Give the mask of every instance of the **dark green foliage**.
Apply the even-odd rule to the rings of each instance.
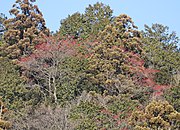
[[[31,109],[36,109],[36,107],[37,107],[43,103],[46,103],[44,102],[45,98],[45,97],[40,88],[39,88],[35,86],[29,86],[29,88],[27,83],[27,88],[26,88],[21,96],[22,96],[22,99],[25,107],[26,105],[27,107],[29,106],[33,108]]]
[[[86,22],[85,24],[86,24],[87,29],[87,33],[90,35],[96,36],[98,33],[104,29],[104,27],[110,23],[112,19],[112,14],[113,12],[111,8],[110,7],[110,6],[104,4],[99,2],[97,2],[97,3],[93,5],[89,5],[86,9],[84,14],[84,18]]]
[[[13,125],[13,126],[17,124],[16,119],[24,119],[25,115],[24,114],[30,113],[30,111],[35,109],[39,107],[42,103],[46,103],[44,101],[45,98],[44,95],[41,90],[35,86],[32,86],[25,84],[25,80],[21,77],[19,71],[18,72],[19,68],[18,66],[13,64],[10,60],[3,58],[1,58],[0,61],[0,67],[1,65],[0,72],[0,96],[3,101],[4,101],[6,106],[9,110],[7,113],[5,113],[4,117],[10,121]],[[21,128],[23,121],[21,121],[20,124],[21,124],[19,128]],[[2,126],[1,121],[0,122],[0,126]],[[9,122],[5,122],[3,123],[7,123]],[[27,111],[28,109],[28,113]]]
[[[20,72],[19,74],[17,66],[12,63],[8,59],[2,58],[0,58],[0,78],[0,95],[2,98],[6,103],[9,108],[10,106],[10,109],[17,109],[17,107],[23,105],[21,101],[22,101],[22,97],[21,97],[24,91],[23,86],[22,88],[23,82],[23,81],[20,76]]]
[[[84,22],[83,18],[82,14],[81,14],[77,12],[73,14],[68,16],[66,19],[61,20],[61,26],[59,32],[60,35],[65,36],[69,36],[67,35],[72,36],[74,36],[79,35],[75,33],[83,33],[79,31],[84,31],[81,29],[85,28],[83,24],[83,20]]]
[[[93,130],[97,129],[96,123],[96,119],[99,111],[100,111],[100,106],[99,108],[98,104],[91,103],[87,101],[83,102],[81,102],[77,107],[73,109],[70,117],[71,118],[75,121],[79,122],[79,125],[77,122],[75,129],[80,130],[90,130],[95,129]]]
[[[57,92],[58,102],[61,104],[63,104],[68,101],[75,99],[77,95],[79,95],[81,93],[82,89],[78,87],[78,84],[82,77],[86,67],[87,61],[85,59],[81,59],[74,57],[68,57],[64,60],[63,64],[61,64],[59,69],[65,71],[66,75],[65,75],[60,79],[57,82]]]
[[[146,53],[145,58],[146,66],[159,70],[160,70],[160,72],[156,74],[156,81],[162,84],[172,84],[173,82],[173,75],[177,74],[180,70],[180,54],[178,50],[178,46],[179,38],[177,37],[175,32],[169,33],[169,28],[160,24],[153,24],[152,27],[145,25],[145,31],[143,31],[143,39],[144,43],[143,48],[144,49]]]
[[[93,5],[89,5],[86,9],[84,14],[82,14],[78,13],[78,12],[68,16],[66,19],[61,20],[61,25],[58,33],[63,36],[74,36],[74,38],[80,38],[78,37],[85,39],[89,37],[91,37],[91,40],[95,38],[99,31],[103,30],[106,25],[109,24],[112,19],[112,11],[109,6],[105,5],[102,3],[97,2],[97,3]]]
[[[13,62],[5,58],[0,58],[0,67],[1,65],[0,72],[0,96],[2,99],[6,104],[9,109],[14,111],[19,112],[23,110],[27,106],[34,106],[40,104],[42,101],[43,97],[42,93],[38,90],[34,88],[29,87],[25,85],[25,78],[24,80],[22,76],[21,78],[19,71],[19,67],[16,65],[12,63]]]
[[[178,86],[174,87],[172,87],[165,92],[164,96],[167,101],[173,106],[176,111],[180,112],[180,87]]]
[[[70,115],[70,119],[75,122],[76,122],[75,129],[82,130],[90,130],[95,129],[93,130],[106,129],[114,129],[112,130],[119,129],[128,128],[127,118],[131,113],[134,109],[135,110],[138,105],[138,102],[130,100],[129,95],[108,96],[104,96],[106,95],[105,93],[103,96],[98,94],[94,92],[91,92],[88,94],[83,93],[79,99],[78,100],[78,104],[74,107],[73,107]]]

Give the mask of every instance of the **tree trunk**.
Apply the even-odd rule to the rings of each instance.
[[[57,103],[57,95],[56,90],[55,77],[53,77],[53,88],[54,86],[53,91],[54,91],[53,94],[54,98],[54,102]]]

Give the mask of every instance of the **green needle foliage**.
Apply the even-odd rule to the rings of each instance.
[[[129,128],[128,122],[128,118],[132,111],[135,110],[138,105],[138,102],[136,101],[131,100],[128,95],[109,96],[104,93],[104,95],[101,95],[94,92],[87,93],[89,94],[84,93],[79,97],[77,105],[73,106],[71,110],[70,118],[75,124],[75,129],[78,130],[101,130],[105,129],[116,130]]]
[[[112,18],[112,11],[109,6],[105,5],[102,3],[97,2],[97,3],[93,5],[89,5],[86,9],[84,14],[81,14],[77,12],[71,15],[70,15],[65,19],[61,20],[61,25],[58,33],[63,36],[73,36],[76,38],[80,37],[84,39],[90,37],[94,39],[95,39],[95,37],[98,33],[99,31],[103,30],[106,25],[109,24]]]
[[[59,32],[60,35],[63,36],[69,35],[70,36],[75,36],[76,34],[76,32],[80,31],[81,27],[82,29],[85,28],[83,24],[84,21],[83,18],[82,14],[81,14],[77,12],[71,15],[67,15],[69,16],[65,19],[61,20],[61,26]]]
[[[142,32],[143,36],[143,44],[144,42],[143,49],[144,49],[146,53],[145,58],[146,66],[159,70],[161,71],[156,75],[156,81],[157,81],[162,84],[172,84],[173,82],[173,76],[179,73],[180,71],[180,54],[178,50],[178,46],[179,38],[177,37],[175,32],[169,33],[169,28],[160,24],[153,24],[152,27],[145,25],[145,31]]]
[[[25,92],[22,86],[23,85],[23,81],[20,76],[20,73],[18,71],[18,67],[12,63],[8,59],[2,58],[0,58],[0,78],[0,96],[2,97],[3,101],[5,101],[7,105],[10,109],[14,109],[17,110],[18,108],[19,107],[23,105],[21,101],[23,93],[24,92]]]
[[[102,3],[97,2],[97,3],[93,5],[88,5],[90,6],[86,8],[85,12],[84,17],[86,21],[87,30],[88,34],[95,36],[100,32],[98,31],[102,31],[106,25],[107,25],[111,22],[112,18],[112,14],[113,12],[111,8],[109,8],[111,7]]]
[[[164,96],[167,101],[172,105],[173,105],[174,109],[179,112],[180,112],[180,86],[174,86],[176,87],[172,87],[165,92]]]
[[[27,87],[30,85],[26,84],[25,85],[26,78],[21,76],[19,70],[20,69],[19,66],[15,65],[12,61],[6,58],[2,58],[1,56],[0,61],[0,84],[0,97],[1,97],[3,102],[5,102],[8,108],[9,109],[14,111],[10,114],[13,118],[14,115],[18,115],[26,109],[26,107],[33,106],[33,107],[38,105],[43,102],[43,100],[44,98],[42,93],[41,90],[35,87]]]

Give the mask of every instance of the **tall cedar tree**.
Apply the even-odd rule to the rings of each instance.
[[[99,32],[103,30],[106,25],[110,24],[110,23],[112,19],[112,16],[113,10],[110,8],[111,7],[102,3],[97,2],[97,3],[93,5],[89,5],[86,9],[84,15],[84,16],[86,23],[85,22],[87,29],[87,31],[89,35],[93,35],[95,38],[96,36]]]
[[[94,51],[89,60],[89,68],[87,72],[87,76],[91,79],[92,82],[98,86],[102,90],[107,90],[110,94],[127,93],[137,93],[134,92],[143,88],[139,86],[149,87],[151,91],[155,97],[162,95],[164,90],[169,86],[163,85],[158,85],[154,80],[154,74],[160,71],[154,69],[145,67],[145,61],[141,58],[144,53],[142,46],[141,34],[140,33],[130,17],[124,14],[123,14],[115,18],[114,22],[106,26],[104,30],[99,33],[99,38],[100,43],[95,44]]]
[[[33,48],[34,48],[34,45],[43,40],[43,36],[47,36],[49,35],[49,31],[46,27],[45,25],[45,21],[42,14],[37,6],[38,5],[33,5],[33,2],[35,2],[35,0],[16,0],[16,2],[13,6],[13,8],[9,11],[11,15],[13,15],[16,17],[5,20],[4,23],[5,27],[7,30],[4,35],[5,40],[7,44],[3,49],[5,49],[8,56],[9,57],[15,59],[13,58],[18,58],[19,56],[31,53]]]
[[[133,87],[133,83],[126,77],[130,74],[130,66],[128,60],[129,58],[133,56],[132,53],[135,54],[141,54],[142,50],[141,47],[140,32],[135,29],[137,28],[134,24],[132,20],[129,16],[123,14],[119,16],[118,16],[112,23],[106,26],[104,30],[99,33],[99,39],[101,42],[96,45],[95,45],[92,56],[89,59],[89,66],[88,75],[92,81],[94,83],[98,85],[102,88],[113,94],[114,93],[124,93],[128,91],[127,85]]]
[[[143,42],[144,44],[143,49],[144,49],[146,53],[145,58],[145,64],[146,66],[151,68],[160,70],[160,72],[156,74],[156,80],[158,83],[165,84],[170,84],[174,83],[175,86],[175,79],[173,79],[174,75],[178,75],[178,74],[180,71],[180,53],[178,50],[178,46],[179,38],[177,37],[175,32],[169,33],[169,28],[160,24],[153,24],[152,27],[145,25],[145,31],[142,32],[143,36]]]

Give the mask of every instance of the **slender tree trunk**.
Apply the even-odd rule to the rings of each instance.
[[[49,91],[48,89],[50,98],[51,96],[51,76],[49,74],[49,78],[48,76],[49,80],[48,78],[48,86],[49,88],[48,87]]]
[[[55,77],[53,77],[53,85],[54,89],[52,90],[54,90],[53,94],[54,98],[54,102],[57,103],[57,95],[56,90]]]

